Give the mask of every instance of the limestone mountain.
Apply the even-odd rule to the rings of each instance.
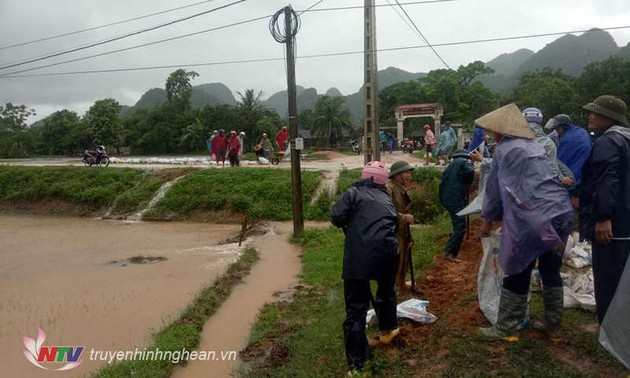
[[[514,76],[518,76],[524,72],[547,67],[554,69],[560,69],[565,74],[573,76],[579,76],[583,68],[590,63],[604,60],[612,55],[616,54],[619,48],[610,34],[599,29],[591,29],[590,31],[579,36],[569,34],[561,37],[550,43],[531,57],[518,68]]]
[[[193,108],[199,108],[208,105],[212,106],[222,104],[236,105],[237,102],[232,92],[228,87],[221,83],[208,83],[195,86],[192,87],[191,102]],[[123,109],[122,114],[129,115],[140,109],[149,109],[167,101],[167,95],[165,89],[161,88],[152,88],[143,94],[134,106]]]
[[[613,55],[630,58],[630,44],[620,49],[608,32],[596,28],[579,36],[569,34],[556,39],[537,52],[526,49],[522,49],[500,55],[485,63],[496,71],[492,75],[481,76],[478,80],[496,93],[508,93],[517,82],[519,77],[523,72],[541,69],[548,67],[561,70],[565,74],[576,76],[580,75],[584,67],[590,63],[604,60]],[[236,105],[237,101],[230,89],[220,82],[193,86],[192,102],[193,108],[219,104]],[[378,88],[382,89],[396,83],[416,80],[428,74],[419,72],[413,73],[394,67],[388,67],[378,72]],[[146,92],[134,106],[125,110],[125,114],[131,114],[137,109],[153,107],[166,101],[166,91],[160,88],[153,88]],[[298,111],[313,109],[317,101],[323,94],[319,94],[315,88],[305,88],[298,85],[296,89]],[[345,107],[349,110],[351,117],[356,123],[360,123],[363,116],[363,91],[360,87],[357,92],[345,96]],[[281,117],[286,117],[288,107],[287,92],[284,90],[273,94],[261,102],[264,106],[276,110]],[[330,96],[343,96],[337,88],[330,88],[325,93]]]

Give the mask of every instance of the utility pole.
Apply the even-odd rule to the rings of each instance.
[[[270,24],[270,28],[275,40],[278,42],[286,44],[287,68],[288,115],[289,119],[290,152],[291,158],[292,195],[293,231],[293,236],[296,237],[302,233],[304,226],[302,199],[301,174],[300,157],[296,148],[296,138],[298,138],[297,108],[295,70],[294,42],[295,36],[299,28],[299,18],[291,6],[286,6],[274,15]],[[284,12],[285,27],[283,36],[277,22],[278,18]]]
[[[364,164],[374,160],[380,160],[380,150],[378,108],[377,52],[376,43],[376,24],[374,0],[365,0],[364,7],[364,84],[363,88],[365,112],[364,135],[365,139],[364,154]]]

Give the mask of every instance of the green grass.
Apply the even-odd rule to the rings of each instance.
[[[280,170],[260,168],[206,169],[177,168],[154,171],[130,168],[89,169],[84,167],[15,167],[1,166],[0,171],[0,204],[19,212],[21,207],[15,204],[30,204],[26,212],[79,212],[79,215],[100,216],[107,208],[112,216],[131,214],[144,209],[164,183],[182,175],[187,176],[178,181],[146,216],[156,218],[188,219],[195,212],[221,212],[245,214],[252,219],[286,220],[292,219],[291,172],[287,170]],[[331,201],[330,196],[324,195],[311,207],[310,202],[320,181],[321,172],[301,171],[303,206],[306,219],[327,219]],[[77,209],[61,208],[59,204],[73,205]],[[47,206],[37,207],[32,203],[40,203]]]
[[[227,208],[231,211],[245,213],[252,217],[273,220],[292,220],[291,203],[291,172],[287,170],[280,170],[260,168],[233,168],[231,169],[215,169],[201,170],[190,174],[175,184],[148,215],[153,216],[166,216],[180,218],[186,218],[195,211],[215,211]],[[303,207],[306,211],[311,198],[319,184],[320,172],[301,171]]]
[[[204,324],[230,295],[234,287],[240,283],[249,272],[258,259],[258,254],[256,250],[248,248],[235,263],[230,266],[225,274],[218,279],[213,285],[202,290],[192,303],[182,313],[179,318],[169,324],[165,328],[154,335],[153,342],[146,350],[174,351],[193,350],[199,345],[200,335]],[[165,377],[170,375],[174,366],[173,362],[169,360],[158,361],[136,360],[131,360],[105,366],[91,376],[95,378],[146,377]]]
[[[87,210],[97,211],[102,208],[114,206],[115,211],[136,211],[146,204],[163,182],[148,171],[127,168],[119,169],[90,169],[83,167],[14,167],[6,166],[0,168],[0,201],[7,203],[27,203],[41,201],[60,201],[72,204],[85,206]]]

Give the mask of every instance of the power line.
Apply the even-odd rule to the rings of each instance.
[[[365,9],[365,5],[359,5],[357,6],[336,7],[330,8],[325,8],[315,9],[311,12],[318,12],[333,11],[344,10],[361,9]],[[426,0],[422,1],[412,1],[400,3],[403,5],[410,5],[427,4],[434,3],[453,2],[460,1],[458,0]],[[375,8],[386,7],[391,6],[387,4],[375,4],[373,7]]]
[[[207,29],[200,31],[160,40],[139,45],[129,47],[92,55],[49,64],[21,70],[5,74],[0,75],[0,78],[20,73],[28,72],[41,69],[84,60],[130,50],[153,45],[184,38],[209,32],[249,23],[269,18],[272,15],[263,16],[222,26]]]
[[[86,32],[126,23],[167,13],[211,2],[216,0],[206,0],[204,1],[149,14],[89,28],[38,39],[6,46],[0,46],[0,50],[8,49],[32,44],[40,42],[59,38],[78,34]],[[46,59],[53,57],[88,48],[127,37],[123,36],[108,40],[100,41],[90,45],[84,46],[78,48],[51,54],[41,57],[33,59],[34,61]],[[352,6],[344,7],[326,8],[311,10],[324,0],[321,0],[305,10],[299,12],[299,15],[309,11],[332,11],[358,9],[364,6]],[[416,1],[401,3],[404,5],[413,5],[456,1],[460,0],[426,0],[424,1]],[[0,69],[13,67],[15,63],[20,65],[30,63],[31,61],[26,61],[22,62],[13,62],[6,66],[0,67]],[[381,7],[385,5],[375,5],[375,7]],[[191,17],[197,17],[197,15],[192,15]],[[180,22],[177,20],[172,23]]]
[[[430,43],[428,40],[420,30],[413,20],[406,11],[403,7],[398,0],[395,0],[395,1],[411,23],[415,29],[424,41],[433,52],[446,67],[447,69],[451,69],[450,67]]]
[[[417,35],[420,37],[421,37],[406,18],[401,14],[397,7],[393,6],[395,5],[391,3],[390,0],[387,0],[387,2],[390,6],[407,26]]]
[[[245,60],[237,60],[218,62],[183,64],[142,67],[110,69],[104,70],[77,71],[67,72],[18,75],[6,75],[0,76],[0,79],[38,77],[57,76],[119,72],[150,70],[171,68],[192,67],[234,64],[240,64],[279,61],[284,60],[284,56],[274,58],[264,58]],[[576,33],[596,32],[602,30],[612,30],[629,29],[630,25],[605,28],[598,28],[598,30],[577,30],[524,35],[520,36],[514,36],[451,42],[433,44],[434,47],[444,47],[451,46],[504,41],[522,39],[535,38]],[[300,56],[298,59],[306,59],[363,54],[363,50],[332,53],[325,53]],[[415,46],[394,47],[390,48],[378,49],[378,52],[388,52],[424,48],[428,48],[428,45],[413,45]]]
[[[56,57],[70,53],[79,51],[98,46],[120,40],[133,36],[156,30],[168,26],[185,21],[220,10],[221,10],[248,0],[236,0],[234,2],[221,6],[202,12],[197,13],[189,16],[147,28],[128,33],[123,35],[87,45],[55,53],[41,57],[28,60],[16,63],[0,66],[0,70],[19,66]]]
[[[233,23],[226,25],[203,30],[178,36],[129,47],[83,57],[63,61],[16,71],[4,74],[0,74],[0,78],[10,76],[21,73],[42,69],[89,59],[112,54],[131,50],[139,48],[175,40],[201,34],[231,27],[266,19],[273,15],[266,15],[264,16],[258,17],[251,19]],[[305,10],[300,12],[300,15],[310,11],[324,0],[320,0]]]
[[[64,61],[12,72],[0,75],[0,77],[27,72],[52,67],[63,64],[70,63],[111,54],[170,41],[221,29],[224,27],[217,27],[170,38],[117,50]],[[122,36],[61,52],[56,53],[22,62],[1,66],[0,70],[35,62],[100,45],[141,33],[188,19],[213,11],[220,8],[215,9],[190,16],[184,19],[177,20],[155,27],[134,32]],[[312,9],[324,0],[320,0],[303,11],[299,12],[300,15],[306,12],[323,11],[330,11],[349,10],[363,8],[363,6],[354,6],[316,9]],[[411,5],[446,2],[459,1],[460,0],[427,0],[423,1],[416,1],[403,3],[401,4]],[[224,26],[229,27],[258,20],[262,18],[257,18],[231,24]],[[240,0],[222,7],[227,7],[247,0]],[[381,7],[387,5],[375,5],[375,7]],[[271,16],[265,16],[264,18]]]
[[[167,13],[211,2],[216,0],[206,0],[200,2],[169,9],[167,10],[144,15],[114,22],[102,25],[61,34],[42,38],[25,42],[17,43],[12,45],[0,46],[0,50],[2,50],[24,46],[41,42],[55,39],[78,34],[86,32],[126,23]]]

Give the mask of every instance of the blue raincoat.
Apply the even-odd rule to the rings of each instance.
[[[518,138],[503,137],[494,152],[494,156],[485,189],[485,193],[481,213],[484,218],[494,221],[503,221],[499,259],[499,263],[508,276],[520,273],[541,255],[564,244],[573,226],[573,209],[566,189],[561,186],[543,147],[535,141]]]
[[[475,127],[471,142],[468,148],[468,152],[471,152],[479,146],[485,139],[485,133],[483,129],[478,126],[475,126]]]
[[[457,142],[457,137],[453,128],[450,127],[440,133],[438,144],[438,150],[449,154],[453,147]]]
[[[561,161],[566,164],[573,174],[575,178],[575,185],[579,184],[581,181],[581,175],[582,167],[589,156],[592,148],[592,140],[587,130],[575,125],[562,125],[564,132],[559,138],[560,142],[557,151],[557,158]]]

